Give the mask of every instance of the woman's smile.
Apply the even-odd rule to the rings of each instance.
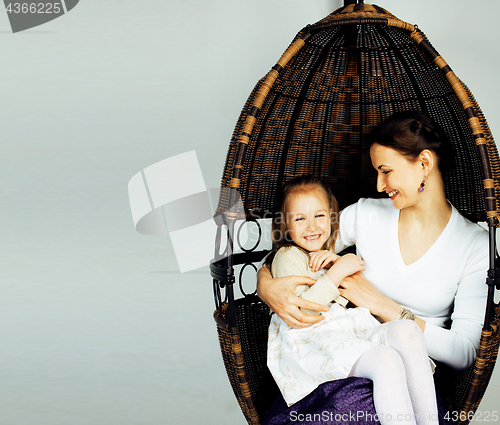
[[[388,192],[388,196],[392,199],[390,200],[394,200],[397,195],[399,192],[398,190],[394,190],[390,192]]]
[[[394,203],[394,206],[399,209],[415,206],[422,198],[418,190],[424,177],[421,163],[418,161],[411,161],[393,149],[374,143],[371,148],[370,153],[373,167],[378,171],[377,184],[377,190],[380,192],[385,192]]]

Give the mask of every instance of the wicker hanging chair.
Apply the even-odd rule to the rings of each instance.
[[[218,228],[215,259],[211,266],[216,304],[215,317],[226,370],[242,411],[250,424],[258,424],[279,392],[266,366],[267,330],[270,318],[268,307],[253,294],[246,295],[241,282],[244,268],[261,260],[268,251],[260,246],[260,236],[255,247],[233,254],[237,220],[247,220],[260,228],[259,221],[271,217],[276,192],[285,182],[298,175],[315,174],[331,186],[341,209],[363,197],[376,197],[376,173],[372,169],[366,137],[372,128],[396,111],[420,110],[438,122],[453,144],[456,154],[456,168],[445,180],[446,196],[463,215],[474,221],[487,221],[490,235],[490,268],[486,282],[489,286],[488,302],[477,361],[473,367],[456,375],[453,384],[453,409],[462,413],[458,423],[467,424],[476,410],[488,384],[498,352],[500,310],[493,300],[495,286],[500,289],[496,265],[495,228],[499,226],[500,162],[494,141],[485,119],[470,91],[458,78],[417,27],[402,21],[378,6],[365,4],[361,1],[339,9],[317,23],[301,30],[275,66],[255,87],[243,109],[231,140],[221,183],[222,190],[215,218]],[[235,300],[233,288],[238,282],[244,297]],[[236,265],[243,265],[238,278],[234,275]],[[228,240],[221,254],[221,239]]]

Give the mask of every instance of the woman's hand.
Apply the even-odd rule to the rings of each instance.
[[[401,311],[402,307],[391,299],[380,294],[370,281],[359,272],[345,278],[342,282],[339,288],[340,294],[359,307],[365,307],[369,309],[372,315],[377,316],[383,322],[388,322],[396,319]],[[414,321],[424,333],[426,322],[417,316]]]
[[[384,322],[395,320],[401,310],[401,306],[390,299],[384,296],[359,272],[345,278],[341,283],[339,289],[340,295],[346,298],[358,307],[365,307],[369,309],[371,314],[380,318]]]
[[[309,267],[315,272],[323,268],[330,268],[340,257],[332,252],[328,250],[321,250],[314,253],[310,258]]]
[[[297,285],[304,284],[312,285],[316,282],[311,278],[300,276],[291,276],[273,279],[267,267],[262,267],[259,271],[257,277],[257,295],[286,323],[290,326],[296,328],[304,328],[323,320],[323,316],[315,316],[307,315],[300,310],[299,307],[316,311],[325,312],[329,310],[325,306],[308,301],[295,295],[294,290]]]

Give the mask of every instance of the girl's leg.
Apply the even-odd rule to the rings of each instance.
[[[373,380],[373,395],[375,408],[381,425],[392,425],[396,424],[407,425],[416,425],[411,400],[408,391],[405,373],[405,369],[400,355],[392,348],[385,346],[376,346],[366,351],[358,360],[354,365],[349,375],[350,376],[364,377]]]
[[[439,423],[438,419],[437,406],[434,382],[431,368],[425,345],[424,335],[416,323],[408,320],[395,321],[390,324],[387,336],[387,342],[389,346],[398,352],[404,365],[406,374],[407,386],[418,425],[435,425]]]

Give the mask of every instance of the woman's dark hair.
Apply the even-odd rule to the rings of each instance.
[[[395,113],[372,130],[370,134],[370,146],[376,143],[393,149],[413,161],[417,160],[419,155],[423,150],[427,149],[433,152],[437,158],[437,164],[439,171],[443,174],[453,169],[455,162],[455,155],[452,147],[445,135],[443,131],[436,122],[419,111],[407,111]]]
[[[317,190],[324,195],[328,202],[331,213],[330,219],[331,221],[331,232],[330,236],[321,249],[333,250],[339,227],[338,219],[339,213],[338,204],[329,187],[320,179],[312,175],[303,175],[294,178],[283,185],[281,190],[276,199],[273,217],[271,238],[273,243],[273,249],[270,254],[266,257],[264,264],[270,268],[276,252],[282,247],[287,246],[296,246],[289,236],[286,223],[286,219],[288,212],[286,208],[287,201],[291,195],[298,194],[311,193]]]

